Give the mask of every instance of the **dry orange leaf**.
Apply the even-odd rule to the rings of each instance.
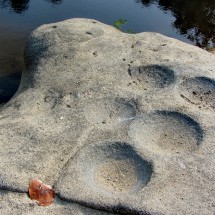
[[[39,205],[42,206],[47,206],[53,203],[54,202],[55,194],[54,190],[48,185],[43,184],[42,181],[41,181],[37,179],[33,179],[30,181],[29,188],[29,195],[32,200],[37,200]]]

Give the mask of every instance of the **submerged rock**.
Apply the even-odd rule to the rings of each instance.
[[[123,214],[191,214],[210,214],[214,213],[215,179],[215,158],[214,154],[215,144],[214,132],[215,126],[215,56],[201,49],[155,33],[126,34],[112,27],[91,19],[71,19],[63,22],[41,26],[32,33],[27,44],[25,54],[26,70],[23,74],[20,88],[15,97],[5,105],[0,115],[0,188],[20,192],[27,192],[30,178],[38,178],[47,184],[54,186],[57,196],[69,202],[73,202],[100,210]]]

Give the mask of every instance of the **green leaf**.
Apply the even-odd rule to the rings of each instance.
[[[122,24],[124,24],[128,21],[127,20],[119,19],[118,20],[114,22],[114,27],[117,27],[115,28],[120,29]]]

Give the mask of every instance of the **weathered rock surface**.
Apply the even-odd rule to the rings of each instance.
[[[80,19],[73,19],[58,23],[42,26],[33,32],[28,41],[25,54],[26,70],[23,74],[21,85],[15,97],[0,112],[0,188],[17,192],[27,192],[30,179],[37,178],[54,187],[59,197],[67,201],[101,210],[122,214],[137,214],[194,215],[198,214],[213,215],[215,210],[215,152],[215,56],[198,48],[155,33],[125,34],[110,26],[105,25],[94,20]],[[64,203],[76,211],[74,203]],[[80,214],[69,210],[63,214]],[[50,209],[43,209],[46,213],[53,214]],[[61,201],[59,208],[66,210]]]
[[[77,204],[72,203],[68,203],[57,198],[55,201],[55,203],[47,207],[39,207],[36,202],[37,201],[32,201],[28,196],[27,194],[23,193],[15,193],[7,191],[1,191],[0,194],[0,211],[2,215],[12,214],[17,215],[60,215],[111,215],[115,215],[108,213],[104,212],[95,210],[81,206]]]

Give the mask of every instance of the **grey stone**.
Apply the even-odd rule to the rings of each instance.
[[[26,193],[17,193],[6,191],[0,191],[0,210],[1,214],[8,215],[6,214],[27,215],[48,215],[46,214],[55,215],[108,215],[115,215],[101,211],[99,211],[84,207],[77,204],[72,203],[68,203],[57,198],[56,199],[53,204],[47,207],[43,207],[39,206],[36,202],[31,200]]]
[[[84,19],[71,19],[63,22],[41,26],[32,33],[27,44],[25,54],[26,70],[23,74],[20,88],[15,97],[4,106],[0,114],[0,188],[20,192],[27,192],[30,179],[37,178],[54,187],[59,197],[64,200],[100,210],[123,214],[154,214],[177,215],[188,214],[192,215],[201,214],[209,215],[214,213],[215,187],[215,158],[214,154],[215,144],[214,132],[215,126],[215,56],[201,49],[155,33],[127,34],[94,20]]]

